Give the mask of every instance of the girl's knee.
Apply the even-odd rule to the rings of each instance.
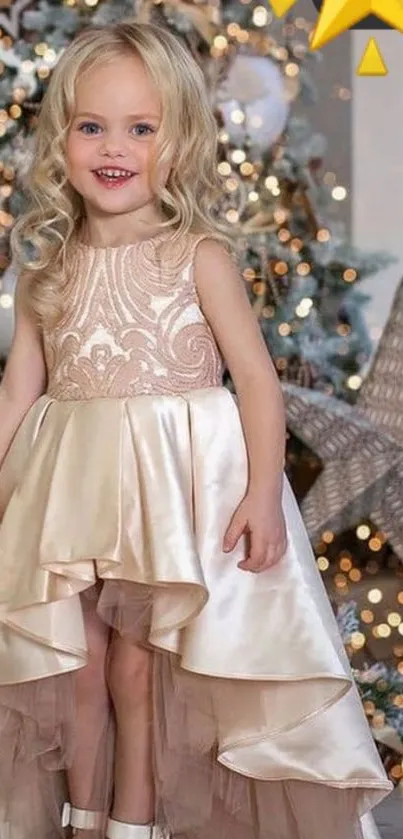
[[[129,713],[148,700],[151,689],[152,657],[152,652],[136,645],[132,644],[121,638],[116,638],[109,649],[107,675],[109,690],[117,713]]]

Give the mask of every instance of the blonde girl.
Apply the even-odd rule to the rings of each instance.
[[[3,515],[0,536],[0,816],[6,839],[48,839],[71,834],[82,839],[151,839],[159,836],[205,839],[359,839],[362,816],[390,789],[371,739],[293,495],[283,475],[285,426],[280,388],[231,254],[231,246],[212,209],[217,195],[216,130],[201,72],[182,44],[163,28],[129,21],[82,32],[60,58],[41,109],[30,181],[30,208],[16,226],[12,244],[22,267],[16,297],[15,335],[0,393],[0,493]],[[224,363],[231,369],[237,400],[222,385]]]

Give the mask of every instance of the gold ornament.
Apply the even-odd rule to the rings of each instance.
[[[371,38],[368,43],[361,60],[356,71],[357,75],[362,76],[383,76],[389,74],[375,38]]]
[[[347,31],[355,24],[366,18],[369,14],[373,14],[393,28],[403,32],[403,6],[401,0],[324,0],[314,32],[311,39],[311,48],[315,50],[320,48],[333,39]]]
[[[315,29],[310,40],[311,49],[315,50],[320,48],[333,39],[347,31],[355,24],[372,14],[393,28],[403,32],[403,6],[400,0],[324,0]],[[387,75],[387,69],[385,65],[376,40],[373,38],[369,40],[357,71],[357,75]]]
[[[274,13],[277,17],[281,17],[285,15],[295,4],[297,0],[270,0],[269,4],[271,7]]]

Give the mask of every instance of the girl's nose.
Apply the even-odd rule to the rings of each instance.
[[[126,152],[124,140],[120,137],[114,137],[110,135],[108,136],[104,135],[101,140],[100,151],[101,155],[111,157],[113,158],[118,157],[122,157],[126,155]]]

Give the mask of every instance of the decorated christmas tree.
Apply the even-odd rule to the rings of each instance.
[[[314,79],[317,56],[309,51],[308,41],[312,23],[299,16],[278,20],[268,7],[244,0],[201,2],[177,0],[16,0],[0,12],[0,123],[1,161],[0,210],[2,289],[0,301],[4,316],[10,311],[15,272],[10,260],[9,235],[16,218],[24,207],[24,179],[29,165],[38,110],[53,69],[62,51],[77,31],[89,23],[104,23],[131,16],[164,24],[182,38],[204,71],[219,130],[219,157],[217,164],[222,180],[222,193],[215,212],[235,227],[241,247],[241,270],[265,338],[284,386],[289,424],[288,469],[303,508],[327,588],[336,608],[366,710],[379,741],[386,742],[379,732],[392,731],[384,752],[386,766],[397,781],[403,772],[398,754],[403,727],[401,669],[403,646],[389,636],[403,626],[398,606],[402,604],[399,562],[380,524],[370,523],[380,489],[387,486],[392,445],[387,433],[353,405],[362,384],[361,372],[371,353],[363,312],[364,297],[358,283],[390,261],[384,255],[361,253],[348,242],[334,210],[344,190],[325,169],[326,149],[324,138],[313,131],[306,116],[315,97]],[[333,518],[329,510],[321,508],[320,482],[330,477],[331,497],[341,468],[347,469],[347,479],[338,487],[339,495],[354,484],[351,506],[344,504]],[[391,603],[386,617],[357,604],[376,590]],[[349,419],[349,456],[355,472],[343,461],[343,416]],[[360,460],[355,448],[365,438],[366,456]],[[378,452],[377,468],[370,459]]]

